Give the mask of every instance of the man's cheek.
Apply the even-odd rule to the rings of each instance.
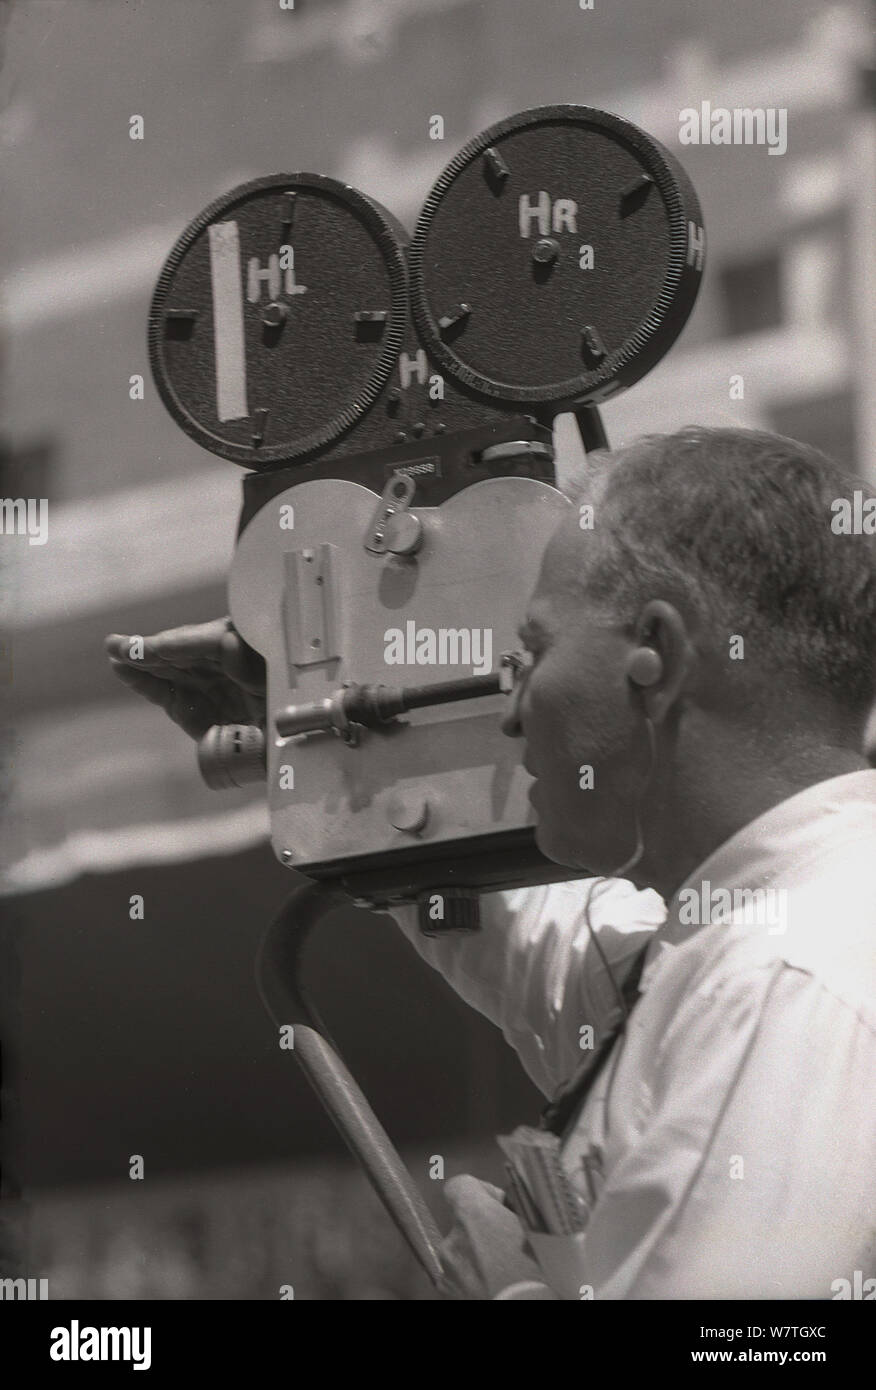
[[[552,677],[549,666],[539,664],[530,675],[524,697],[528,738],[544,744],[560,736],[564,721],[568,714],[568,701],[562,688]]]

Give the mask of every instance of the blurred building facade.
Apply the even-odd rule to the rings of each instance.
[[[467,139],[495,120],[534,105],[575,101],[618,112],[644,127],[681,158],[699,192],[708,231],[708,273],[694,314],[676,347],[648,378],[603,411],[611,442],[692,422],[762,425],[814,443],[876,482],[868,359],[872,330],[864,316],[873,219],[867,123],[857,81],[870,36],[865,4],[782,0],[691,6],[688,0],[596,0],[592,10],[557,0],[298,0],[287,10],[273,0],[142,0],[112,8],[96,0],[36,0],[13,9],[0,88],[0,134],[5,166],[3,392],[9,494],[49,498],[49,542],[17,547],[15,569],[5,568],[2,621],[8,638],[2,668],[14,719],[7,754],[12,769],[2,854],[6,888],[25,927],[77,914],[110,931],[112,911],[93,876],[118,883],[118,900],[172,868],[174,888],[195,905],[210,857],[239,856],[240,873],[258,873],[278,901],[286,881],[266,850],[267,816],[257,792],[211,793],[202,786],[185,739],[161,715],[118,686],[105,666],[101,640],[107,631],[147,633],[226,612],[224,580],[232,552],[241,475],[236,466],[206,454],[171,423],[152,386],[145,352],[149,297],[164,257],[185,224],[216,195],[252,177],[303,168],[342,178],[383,202],[411,228],[434,178]],[[788,148],[780,157],[761,147],[682,146],[678,113],[706,101],[714,107],[787,108]],[[39,1181],[52,1186],[76,1168],[60,1142],[56,1160],[39,1167]],[[574,433],[563,420],[558,429],[560,472],[578,456]],[[509,1097],[525,1094],[496,1063],[489,1080]],[[444,116],[444,141],[429,140],[429,119]],[[131,115],[143,115],[144,140],[129,139]],[[145,399],[132,399],[130,381],[144,376]],[[234,909],[212,900],[213,924]],[[462,1106],[463,1131],[478,1107]]]
[[[530,105],[573,100],[618,111],[643,126],[681,157],[699,191],[708,230],[708,270],[700,301],[678,345],[649,377],[604,411],[612,441],[693,421],[762,424],[818,444],[873,477],[872,440],[859,438],[866,359],[858,344],[864,252],[858,228],[871,188],[855,161],[856,67],[866,46],[863,8],[793,0],[764,9],[754,0],[693,10],[682,0],[655,7],[633,0],[584,12],[563,0],[533,8],[526,0],[299,0],[292,11],[265,0],[245,4],[131,5],[116,13],[90,0],[74,6],[48,0],[13,11],[1,132],[6,149],[5,404],[12,464],[50,499],[50,543],[19,548],[20,572],[4,607],[11,636],[12,697],[22,710],[16,726],[16,813],[6,841],[5,866],[12,889],[46,888],[86,868],[196,856],[202,846],[237,847],[263,839],[267,822],[255,794],[215,796],[200,788],[189,751],[155,713],[114,688],[99,641],[107,630],[145,632],[225,612],[224,581],[232,549],[240,476],[235,466],[207,455],[173,426],[153,389],[144,352],[147,304],[160,264],[184,224],[218,193],[259,174],[304,167],[338,176],[378,197],[411,227],[434,177],[466,139],[490,122]],[[715,106],[787,108],[788,152],[774,157],[763,147],[680,146],[679,111],[706,101]],[[69,794],[60,802],[46,768],[62,768]],[[575,454],[574,436],[559,428],[561,464]],[[144,116],[144,140],[127,137],[132,112]],[[432,113],[444,116],[445,140],[428,138]],[[130,378],[145,376],[145,400],[130,399]]]

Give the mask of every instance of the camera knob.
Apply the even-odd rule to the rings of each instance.
[[[428,800],[420,794],[412,792],[401,792],[392,797],[387,805],[387,819],[394,828],[414,835],[419,834],[425,827],[429,817],[430,809]]]
[[[288,307],[285,303],[275,301],[267,304],[262,313],[262,322],[266,328],[279,329],[285,323],[289,312]]]
[[[403,556],[414,554],[423,543],[423,527],[419,517],[408,511],[400,511],[389,517],[384,526],[385,546],[387,551],[393,554]]]

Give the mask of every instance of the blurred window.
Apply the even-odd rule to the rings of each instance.
[[[866,470],[865,461],[859,457],[856,436],[856,405],[854,389],[848,388],[783,403],[773,401],[767,411],[766,427],[778,433],[810,444],[826,453],[848,472],[863,474]]]
[[[784,317],[782,298],[781,259],[778,251],[771,251],[765,255],[743,261],[727,263],[717,271],[724,332],[727,337],[741,336],[781,326]]]
[[[392,54],[398,29],[408,21],[416,21],[434,14],[447,14],[479,4],[483,0],[294,0],[293,10],[282,10],[261,0],[251,0],[253,8],[245,33],[245,56],[249,61],[275,63],[292,61],[309,54],[335,48],[346,62],[356,64],[385,59]]]
[[[49,485],[56,465],[58,453],[58,441],[52,436],[34,436],[16,440],[0,437],[0,494],[4,497],[21,497],[40,498],[49,496]]]

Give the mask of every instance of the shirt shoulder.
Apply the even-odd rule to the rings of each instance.
[[[873,845],[863,840],[829,849],[787,876],[777,876],[768,887],[748,894],[741,889],[737,900],[732,899],[725,919],[702,926],[681,945],[665,947],[665,955],[674,959],[670,973],[693,989],[710,992],[754,971],[789,970],[801,972],[856,1015],[876,1033],[876,902],[871,865]]]

